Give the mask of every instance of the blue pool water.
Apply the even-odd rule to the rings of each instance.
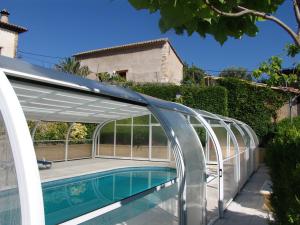
[[[143,167],[141,168],[132,168],[120,169],[80,176],[48,182],[42,184],[43,190],[45,214],[46,218],[46,225],[52,225],[64,222],[100,208],[141,192],[150,188],[154,187],[171,180],[176,177],[176,170],[174,169],[158,167]]]

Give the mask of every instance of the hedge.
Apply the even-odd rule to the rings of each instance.
[[[182,95],[182,103],[190,107],[205,110],[214,113],[226,116],[228,115],[228,92],[226,88],[218,86],[210,87],[189,86],[185,86],[183,85],[180,90]]]
[[[251,126],[259,137],[264,142],[266,142],[273,129],[273,125],[272,121],[276,121],[277,110],[281,108],[288,99],[287,94],[277,91],[272,90],[271,88],[254,85],[249,82],[233,78],[226,78],[217,80],[217,84],[224,87],[228,90],[228,111],[229,117],[235,118],[244,122]]]
[[[270,173],[273,184],[272,188],[273,192],[271,196],[271,205],[275,220],[275,224],[280,225],[300,225],[300,116],[294,119],[292,124],[288,119],[281,121],[277,126],[274,137],[267,148],[267,164],[270,169]]]
[[[204,110],[223,115],[228,116],[228,109],[227,107],[228,103],[227,96],[228,94],[226,88],[218,86],[214,87],[205,87],[197,85],[183,85],[179,86],[171,84],[141,84],[130,87],[135,91],[165,100],[170,101],[176,101],[190,107]],[[181,95],[180,99],[176,99],[177,94]]]

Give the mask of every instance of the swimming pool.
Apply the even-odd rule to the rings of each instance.
[[[170,181],[176,177],[176,170],[174,169],[162,167],[137,167],[133,168],[119,169],[103,172],[80,176],[48,182],[42,184],[43,191],[46,225],[52,225],[64,222],[108,205],[144,191],[148,189]]]

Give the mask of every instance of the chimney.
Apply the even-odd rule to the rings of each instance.
[[[9,22],[8,17],[10,14],[6,9],[2,9],[4,10],[1,10],[0,14],[1,14],[0,22],[7,23]]]

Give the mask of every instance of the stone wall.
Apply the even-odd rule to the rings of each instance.
[[[0,39],[1,55],[13,58],[16,56],[16,52],[18,40],[18,34],[14,32],[1,28],[0,29]]]
[[[290,114],[289,104],[288,102],[284,104],[277,112],[277,121],[281,121],[282,119],[289,118]],[[297,104],[293,106],[291,111],[292,117],[300,116],[300,104]]]
[[[171,83],[180,84],[183,78],[183,65],[173,50],[169,43],[166,43],[167,49],[166,47],[167,53],[167,71],[168,82]]]
[[[182,64],[173,51],[168,42],[165,43],[135,48],[118,50],[99,53],[95,53],[84,56],[76,56],[76,59],[80,61],[82,66],[88,66],[92,73],[87,77],[91,79],[98,79],[95,75],[96,73],[107,72],[111,74],[115,71],[127,71],[126,80],[142,83],[152,82],[165,83],[171,83],[180,84],[183,74],[183,66]]]

